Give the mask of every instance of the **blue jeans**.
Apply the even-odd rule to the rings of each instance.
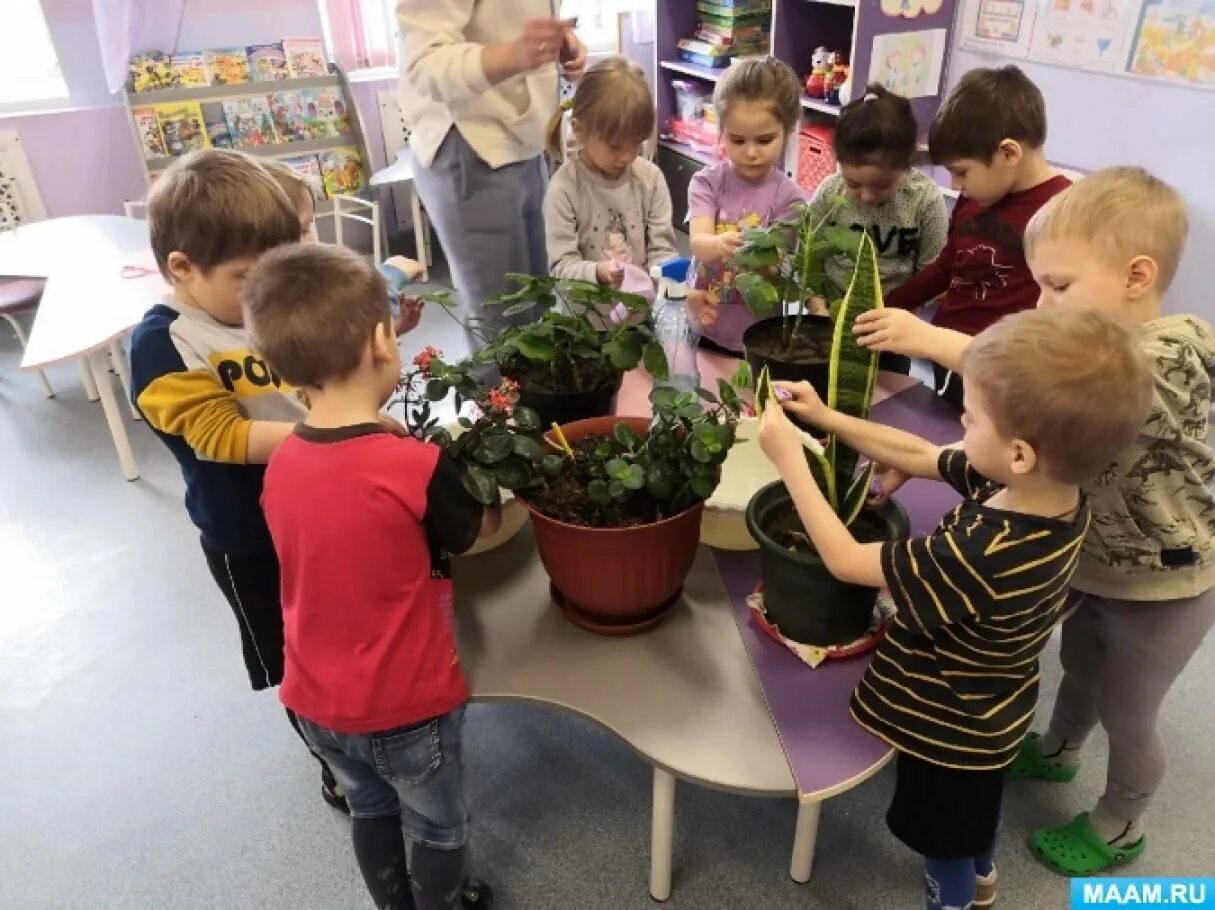
[[[455,849],[466,845],[469,817],[463,800],[460,745],[465,709],[461,707],[449,713],[415,725],[368,734],[346,734],[328,729],[301,716],[297,719],[310,746],[327,762],[344,792],[353,818],[380,818],[400,816],[402,829],[409,839],[439,849]]]

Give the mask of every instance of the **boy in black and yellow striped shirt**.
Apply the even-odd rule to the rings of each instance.
[[[1052,307],[1009,316],[976,337],[967,348],[964,437],[959,447],[941,448],[911,434],[842,415],[827,408],[807,383],[785,386],[794,397],[783,407],[873,459],[910,475],[945,480],[965,497],[928,536],[900,542],[859,544],[827,504],[808,470],[800,434],[780,408],[765,408],[760,444],[778,468],[817,551],[832,574],[845,582],[889,589],[899,611],[851,702],[855,720],[898,750],[896,791],[886,820],[894,835],[925,857],[928,908],[986,906],[994,900],[993,852],[1003,787],[1003,770],[1014,758],[1032,718],[1038,694],[1039,654],[1064,611],[1068,587],[1090,518],[1078,485],[1096,475],[1141,428],[1151,400],[1151,380],[1132,333],[1113,320],[1094,312]]]

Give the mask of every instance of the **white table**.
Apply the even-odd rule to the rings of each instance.
[[[90,400],[100,399],[125,478],[135,480],[140,475],[126,433],[124,418],[108,376],[111,359],[129,401],[130,381],[121,339],[139,322],[146,310],[166,294],[166,285],[154,266],[145,221],[114,215],[87,215],[58,218],[29,224],[0,234],[0,276],[45,278],[47,281],[21,364],[24,370],[37,370],[60,363],[78,360]],[[124,268],[133,266],[142,273],[124,277]]]

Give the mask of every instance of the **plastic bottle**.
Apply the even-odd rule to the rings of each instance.
[[[657,339],[664,349],[668,361],[669,379],[655,384],[673,387],[682,392],[696,390],[700,380],[697,359],[697,344],[699,337],[699,326],[688,308],[686,279],[690,263],[688,259],[674,259],[651,269],[651,276],[657,284],[653,315],[654,331]]]

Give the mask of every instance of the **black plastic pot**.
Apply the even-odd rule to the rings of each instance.
[[[756,338],[778,330],[783,321],[782,317],[771,317],[759,321],[748,328],[743,335],[744,355],[755,377],[766,365],[773,380],[809,381],[824,400],[828,398],[829,372],[829,354],[820,361],[804,363],[783,360],[779,356],[758,354],[754,349]],[[825,316],[804,316],[799,327],[799,337],[827,338],[826,345],[830,350],[830,339],[833,329],[831,319]]]
[[[540,417],[542,426],[547,428],[554,422],[561,425],[588,418],[614,414],[616,396],[622,384],[622,374],[617,374],[614,379],[596,389],[583,392],[548,392],[532,389],[520,383],[519,404],[533,409]]]
[[[768,620],[787,638],[801,643],[821,646],[850,643],[864,634],[870,622],[877,595],[877,589],[845,583],[834,578],[817,554],[790,551],[773,540],[766,531],[777,516],[795,509],[784,483],[778,481],[763,487],[749,502],[745,514],[748,530],[759,544],[765,608]],[[890,500],[869,514],[880,519],[889,540],[905,538],[909,529],[907,514],[897,502]]]

